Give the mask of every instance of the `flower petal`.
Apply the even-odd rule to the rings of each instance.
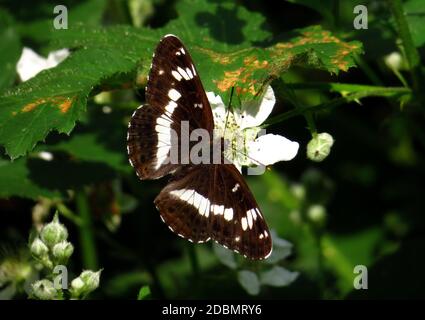
[[[240,110],[234,110],[235,118],[241,129],[260,126],[267,118],[273,110],[274,105],[276,101],[274,93],[272,87],[268,86],[264,95],[261,101],[257,100],[254,100],[243,103]]]
[[[66,48],[50,52],[48,56],[47,61],[48,68],[52,68],[56,66],[68,57],[70,53],[68,49]]]
[[[33,77],[41,71],[45,69],[47,62],[47,60],[39,55],[30,48],[24,47],[20,58],[17,64],[16,68],[19,75],[22,81],[26,81]]]
[[[210,104],[214,118],[214,121],[217,127],[220,123],[223,127],[225,122],[226,116],[226,109],[221,97],[219,95],[215,95],[214,92],[207,92],[206,94]]]
[[[52,68],[56,66],[61,62],[69,55],[69,51],[67,49],[63,49],[49,53],[49,55],[47,59],[39,55],[34,51],[30,48],[24,47],[20,58],[17,64],[16,69],[22,81],[26,81],[35,76],[40,72],[46,69]]]
[[[279,135],[270,134],[266,134],[258,137],[257,139],[248,143],[248,154],[250,158],[257,161],[261,164],[266,165],[270,165],[275,163],[279,161],[287,161],[291,160],[295,157],[297,153],[299,148],[299,144],[284,137]]]

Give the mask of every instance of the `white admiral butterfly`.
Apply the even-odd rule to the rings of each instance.
[[[270,255],[272,248],[272,240],[266,223],[256,201],[239,171],[233,164],[195,164],[191,161],[187,164],[176,164],[169,161],[171,147],[174,141],[171,136],[171,131],[180,132],[182,121],[189,122],[189,131],[201,128],[207,130],[212,137],[214,126],[214,119],[208,99],[191,57],[181,41],[175,35],[166,35],[159,43],[154,54],[146,91],[147,104],[140,107],[134,112],[130,121],[127,138],[129,160],[140,179],[156,179],[171,174],[171,179],[154,201],[162,219],[174,233],[195,243],[206,242],[210,239],[251,259],[264,259]]]

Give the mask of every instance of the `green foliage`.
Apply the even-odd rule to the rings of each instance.
[[[149,286],[143,286],[140,290],[138,294],[137,300],[146,300],[151,294],[151,292]]]
[[[425,14],[425,9],[421,0],[411,0],[406,2],[405,2],[403,6],[406,14],[406,18],[410,28],[412,35],[413,40],[416,47],[422,47],[425,43],[425,27],[423,21]]]
[[[1,41],[0,46],[0,52],[4,53],[0,57],[0,92],[5,88],[9,87],[13,82],[16,74],[15,67],[20,55],[21,47],[19,35],[17,31],[14,23],[13,18],[8,12],[0,8],[0,37]]]
[[[216,244],[213,245],[214,252],[222,264],[237,272],[237,277],[240,284],[246,291],[249,295],[258,295],[261,289],[261,285],[266,286],[284,287],[295,281],[298,276],[298,272],[292,272],[278,265],[283,263],[284,259],[290,256],[292,252],[292,244],[285,240],[278,237],[274,231],[272,231],[273,245],[273,250],[270,256],[260,268],[255,268],[258,270],[253,270],[252,265],[246,263],[246,261],[238,259],[235,253]]]
[[[297,30],[284,42],[279,42],[265,48],[251,47],[256,43],[266,40],[267,32],[253,32],[265,21],[259,14],[251,14],[246,10],[229,3],[222,6],[201,1],[192,2],[181,2],[177,10],[185,15],[185,19],[173,21],[162,29],[154,30],[144,28],[120,27],[96,28],[83,26],[54,32],[51,37],[55,42],[55,47],[67,47],[75,50],[69,58],[56,68],[42,72],[39,76],[5,93],[0,102],[0,144],[4,145],[7,153],[13,159],[25,154],[29,151],[52,130],[69,134],[84,114],[89,96],[98,87],[112,85],[110,79],[118,74],[126,75],[123,80],[134,81],[134,72],[137,66],[149,65],[153,47],[161,36],[174,31],[186,44],[192,52],[205,86],[207,90],[227,95],[232,87],[236,87],[241,100],[251,98],[273,79],[278,77],[293,64],[300,63],[327,70],[336,73],[340,70],[346,71],[354,64],[353,55],[361,52],[361,45],[357,42],[344,42],[318,26]],[[227,24],[232,18],[244,23],[239,35],[235,33],[236,27],[228,28],[224,25],[221,35],[215,35],[212,30],[216,30],[213,12],[220,11],[218,17],[224,15]],[[147,73],[140,73],[137,78],[136,82],[142,82]],[[204,39],[200,47],[199,39]]]
[[[73,295],[81,299],[98,283],[100,272],[84,272],[77,276],[82,269],[105,269],[96,297],[142,299],[173,298],[337,298],[423,297],[425,259],[417,255],[423,246],[423,163],[425,142],[424,123],[423,6],[420,0],[380,2],[366,1],[369,12],[369,30],[353,30],[353,7],[357,1],[323,1],[293,0],[285,2],[189,0],[167,1],[146,1],[138,8],[135,1],[63,1],[69,10],[69,30],[54,30],[52,21],[53,4],[49,1],[41,1],[30,8],[10,0],[0,7],[0,212],[6,228],[0,234],[0,244],[26,239],[29,220],[38,228],[45,224],[50,212],[57,209],[75,246],[70,247],[66,238],[54,244],[37,232],[30,239],[31,247],[22,249],[23,254],[15,255],[6,251],[0,255],[0,297],[27,297],[23,289],[41,275],[46,279],[35,286],[42,298],[66,299]],[[247,177],[248,182],[273,234],[274,246],[272,255],[266,261],[252,262],[215,244],[195,245],[175,236],[161,222],[152,202],[167,181],[139,181],[128,163],[126,151],[126,134],[129,118],[136,107],[144,102],[144,90],[154,49],[161,37],[171,32],[181,38],[192,55],[206,90],[216,92],[226,103],[234,86],[234,105],[254,99],[270,84],[278,100],[272,115],[263,125],[272,132],[282,134],[300,143],[299,155],[291,162],[276,165],[261,176]],[[23,83],[18,80],[16,65],[24,45],[45,56],[53,50],[68,48],[71,54],[65,61]],[[329,132],[335,141],[323,162],[313,163],[307,157],[307,144],[321,132]],[[59,263],[66,263],[75,249],[69,267],[74,277],[71,291],[61,295],[52,285],[51,267]],[[361,264],[370,269],[370,290],[353,289],[354,267]],[[390,66],[385,59],[394,52],[400,61]]]
[[[0,161],[0,174],[1,178],[0,182],[1,186],[0,191],[0,197],[7,198],[13,196],[18,196],[36,199],[40,197],[46,197],[53,198],[61,196],[57,191],[48,189],[37,184],[34,178],[31,178],[31,172],[27,165],[27,161],[33,161],[30,159],[21,158],[12,162],[8,160],[2,159]]]

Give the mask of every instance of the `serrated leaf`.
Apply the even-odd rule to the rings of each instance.
[[[36,77],[24,83],[13,90],[9,90],[0,99],[0,144],[4,145],[7,153],[13,159],[23,155],[34,147],[38,141],[43,140],[50,130],[56,130],[61,133],[70,133],[76,122],[86,110],[86,105],[88,96],[95,86],[100,83],[102,79],[107,78],[118,72],[129,72],[135,64],[119,51],[104,51],[97,49],[85,50],[83,49],[74,53],[56,68],[43,71]],[[80,72],[80,67],[85,73]]]
[[[256,273],[247,270],[243,270],[238,272],[238,280],[241,285],[246,291],[248,294],[253,295],[258,295],[260,291],[260,282]]]
[[[207,1],[188,0],[178,2],[176,6],[176,11],[181,18],[171,21],[166,28],[167,32],[179,34],[185,42],[196,44],[201,39],[203,48],[213,49],[215,51],[225,51],[239,49],[249,47],[254,43],[261,42],[270,37],[270,33],[265,28],[266,20],[262,15],[256,12],[249,11],[242,6],[235,5],[234,1],[220,1],[215,3]]]
[[[261,284],[266,285],[278,287],[286,286],[293,282],[298,276],[300,274],[297,272],[292,272],[282,267],[278,266],[274,266],[273,268],[260,274],[260,280]]]
[[[259,33],[255,36],[250,35],[251,28],[257,28],[264,21],[260,15],[226,2],[225,5],[203,1],[193,1],[185,0],[180,6],[188,8],[180,18],[161,29],[134,28],[121,26],[106,28],[87,28],[83,26],[55,32],[56,46],[73,48],[75,50],[70,57],[57,67],[43,72],[29,81],[6,93],[0,100],[0,142],[12,159],[23,155],[30,150],[52,130],[69,134],[86,109],[87,99],[90,93],[107,79],[122,73],[133,72],[141,61],[145,66],[150,64],[152,51],[161,36],[181,26],[178,33],[192,53],[207,91],[213,91],[221,95],[225,102],[228,97],[231,87],[235,87],[240,101],[251,100],[272,80],[278,77],[292,65],[296,63],[323,69],[336,73],[340,70],[346,71],[350,67],[354,65],[353,54],[361,52],[361,45],[357,42],[344,42],[318,26],[297,30],[294,37],[266,48],[254,47],[253,44],[265,38],[267,34]],[[222,18],[227,30],[239,29],[244,39],[241,43],[233,44],[235,35],[218,39],[212,34],[210,39],[207,32],[212,26],[199,18],[199,14],[207,12],[215,12],[224,8],[229,11],[233,8],[238,19],[234,20],[230,14],[224,14]],[[142,84],[146,79],[146,74],[140,74],[136,82]],[[224,40],[230,42],[223,46]],[[185,23],[190,27],[182,28]],[[195,23],[200,28],[193,28]],[[146,73],[148,68],[142,68]],[[128,80],[133,80],[129,74]],[[239,20],[245,21],[242,25]]]

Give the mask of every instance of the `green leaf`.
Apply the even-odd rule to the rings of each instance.
[[[56,68],[41,72],[37,77],[33,78],[14,89],[6,92],[0,100],[0,144],[4,145],[7,153],[13,159],[23,155],[34,147],[37,142],[44,139],[49,131],[56,130],[61,133],[70,133],[75,125],[75,123],[85,113],[88,95],[101,80],[109,77],[118,72],[130,72],[134,64],[127,56],[116,50],[105,51],[97,49],[85,50],[83,49],[74,53]]]
[[[0,8],[0,53],[1,51],[0,60],[0,93],[4,89],[10,86],[14,81],[16,77],[16,65],[19,59],[21,52],[21,45],[19,37],[12,18],[8,13]]]
[[[303,202],[298,199],[291,190],[289,182],[282,176],[273,170],[267,172],[259,177],[248,181],[251,188],[264,214],[270,228],[276,230],[276,233],[293,243],[296,249],[297,261],[294,267],[301,270],[314,272],[318,267],[318,258],[319,252],[314,233],[303,220],[302,213]],[[274,212],[279,212],[279,214],[271,214]]]
[[[293,245],[289,242],[284,239],[279,238],[275,231],[273,230],[272,229],[271,234],[273,241],[273,249],[271,254],[270,257],[265,260],[266,263],[271,264],[275,264],[291,255]]]
[[[221,263],[232,269],[236,269],[237,265],[236,260],[234,254],[231,250],[227,249],[222,246],[215,243],[214,242],[213,247],[214,252]]]
[[[403,4],[404,12],[405,10],[406,17],[409,27],[413,40],[415,47],[422,47],[425,43],[425,23],[424,25],[425,17],[425,9],[424,4],[422,0],[409,0]]]
[[[338,276],[337,284],[342,292],[349,292],[353,287],[353,280],[355,276],[353,272],[355,265],[363,265],[370,266],[376,261],[376,250],[379,244],[383,243],[383,230],[376,227],[372,227],[353,234],[343,235],[339,235],[327,234],[323,236],[322,241],[323,253],[327,264]]]
[[[199,40],[202,40],[202,48],[207,49],[212,49],[219,52],[245,48],[249,48],[253,43],[260,42],[267,40],[271,34],[263,27],[266,23],[265,19],[261,14],[249,11],[242,6],[235,5],[234,1],[227,0],[214,3],[211,1],[187,0],[178,2],[176,6],[176,11],[181,18],[171,21],[166,28],[167,32],[174,33],[182,37],[185,42],[195,44],[199,44]]]
[[[0,198],[7,198],[13,196],[20,196],[20,197],[36,199],[40,197],[58,198],[60,197],[60,193],[45,186],[40,185],[31,178],[31,171],[26,164],[27,160],[23,158],[13,161],[3,159],[0,159]]]
[[[281,287],[286,286],[293,282],[298,277],[299,273],[297,272],[292,272],[282,267],[278,266],[274,266],[273,268],[260,274],[260,280],[261,284],[266,285],[277,287]]]
[[[251,271],[245,270],[243,270],[238,272],[238,280],[242,287],[246,290],[248,294],[253,295],[258,295],[260,291],[260,283],[257,274]]]
[[[83,161],[80,159],[71,157],[65,153],[57,152],[49,153],[49,160],[43,156],[48,148],[37,148],[37,150],[31,153],[28,157],[11,161],[10,160],[0,159],[0,197],[20,196],[26,198],[38,199],[39,197],[58,198],[67,198],[68,189],[79,189],[85,186],[101,182],[109,181],[116,177],[117,173],[106,161]]]
[[[137,300],[146,300],[151,294],[150,287],[148,286],[143,286],[140,290],[138,294],[138,296]]]
[[[107,145],[107,141],[105,141],[99,136],[89,132],[76,134],[66,140],[53,145],[47,145],[45,149],[51,151],[65,151],[74,158],[83,161],[103,163],[111,167],[111,169],[120,171],[121,172],[130,172],[131,168],[128,164],[126,153],[121,150],[113,150]]]
[[[163,28],[155,30],[120,26],[107,28],[77,27],[67,30],[57,30],[53,35],[57,47],[66,47],[75,49],[72,55],[56,68],[42,72],[38,76],[8,92],[0,100],[0,144],[4,145],[7,153],[12,159],[23,155],[30,150],[52,130],[69,134],[86,109],[87,99],[96,87],[98,89],[110,79],[118,74],[128,74],[127,80],[132,81],[132,73],[141,61],[144,67],[136,80],[137,84],[144,84],[153,49],[161,36],[172,31],[182,38],[193,55],[206,89],[222,95],[224,102],[228,97],[231,87],[235,87],[241,101],[251,100],[260,93],[271,80],[278,77],[292,65],[297,64],[319,68],[335,73],[341,70],[346,71],[349,67],[354,66],[353,53],[361,53],[361,44],[357,42],[344,42],[318,26],[297,30],[284,42],[280,42],[266,48],[252,46],[267,37],[267,33],[257,32],[250,32],[264,22],[260,15],[229,3],[223,4],[186,0],[181,3],[182,16]],[[202,14],[220,11],[226,11],[223,15],[224,32],[228,30],[224,38],[207,32],[217,25],[207,19],[202,18]],[[239,30],[242,40],[236,39],[235,30]]]
[[[90,26],[94,27],[99,25],[105,8],[107,4],[107,2],[103,0],[89,0],[73,6],[68,6],[68,28],[71,30],[83,22],[86,26]],[[32,20],[28,22],[21,23],[18,27],[20,33],[22,37],[29,38],[36,42],[43,43],[50,40],[51,38],[58,30],[54,28],[53,23],[54,19],[58,14],[53,13],[53,8],[61,3],[55,3],[51,4],[43,4],[47,7],[45,9],[48,13],[48,17],[42,19]]]

